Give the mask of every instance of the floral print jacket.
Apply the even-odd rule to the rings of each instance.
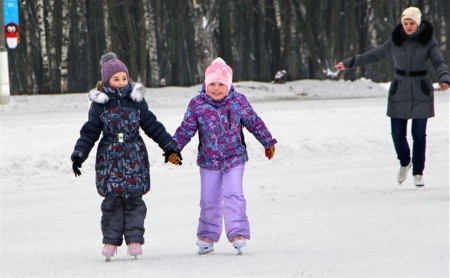
[[[244,95],[235,91],[232,86],[226,97],[219,101],[215,101],[207,95],[205,86],[203,86],[200,94],[192,99],[189,104],[183,120],[181,124],[177,129],[173,139],[177,144],[180,151],[185,146],[198,131],[199,135],[199,141],[197,163],[200,167],[212,170],[226,170],[248,161],[248,156],[244,139],[243,128],[244,127],[255,136],[255,137],[265,148],[269,148],[277,142],[272,136],[265,124],[252,108]]]
[[[89,112],[89,118],[80,131],[80,137],[77,141],[72,155],[86,160],[96,141],[102,136],[98,145],[95,168],[96,172],[96,185],[98,193],[102,196],[117,196],[127,198],[132,198],[141,196],[150,190],[150,174],[148,153],[142,137],[139,132],[140,128],[163,149],[170,144],[176,144],[171,141],[172,137],[149,109],[144,97],[144,86],[139,83],[130,83],[125,88],[114,90],[105,86],[101,91],[94,89],[89,92],[89,97],[92,102]]]

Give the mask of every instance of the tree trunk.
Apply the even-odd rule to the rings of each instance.
[[[268,0],[265,9],[265,19],[266,31],[264,39],[264,42],[267,46],[268,62],[269,64],[267,69],[268,71],[268,79],[265,81],[272,80],[276,72],[280,69],[281,47],[279,25],[279,14],[277,17],[277,12],[279,13],[279,9],[278,5],[274,5],[276,1],[272,0]]]
[[[62,22],[61,27],[62,25],[61,52],[60,67],[60,71],[61,81],[60,79],[61,92],[64,93],[68,91],[68,66],[69,44],[69,36],[71,29],[71,22],[69,13],[71,9],[71,5],[72,1],[66,0],[62,0]]]
[[[193,19],[195,48],[195,53],[197,58],[196,69],[202,76],[206,68],[217,55],[213,47],[214,43],[214,33],[218,28],[218,18],[217,20],[218,9],[217,0],[203,1],[200,5],[194,0],[192,5],[194,13]],[[203,77],[198,77],[199,81]]]
[[[33,56],[34,58],[34,51],[36,43],[32,44],[31,42],[36,42],[37,36],[32,36],[35,34],[34,29],[36,27],[32,22],[31,18],[35,11],[35,6],[31,5],[21,6],[21,14],[23,21],[21,24],[22,28],[21,33],[21,46],[24,50],[24,54],[26,62],[22,61],[24,76],[24,80],[18,80],[18,82],[22,82],[22,84],[18,84],[20,88],[19,91],[21,93],[30,93],[34,94],[38,93],[38,89],[37,85],[38,81],[36,76],[36,72],[34,69]]]
[[[59,65],[57,61],[59,57],[59,53],[57,53],[57,49],[60,49],[61,44],[58,38],[61,38],[60,32],[57,28],[61,26],[55,22],[61,22],[56,20],[55,10],[57,10],[56,4],[54,0],[45,0],[48,1],[46,5],[48,8],[46,9],[47,13],[46,17],[47,24],[46,33],[48,54],[49,66],[49,74],[50,78],[49,82],[49,86],[46,92],[51,93],[61,92],[59,78],[60,80],[60,74]]]
[[[131,14],[130,1],[123,1],[123,7],[121,7],[123,22],[120,23],[125,25],[125,31],[118,35],[118,38],[122,40],[121,44],[123,45],[123,49],[122,53],[126,53],[129,59],[126,59],[119,57],[123,60],[128,61],[127,65],[129,72],[130,76],[135,76],[137,80],[139,80],[138,75],[139,73],[137,65],[137,60],[136,55],[138,51],[136,40],[135,28],[132,26],[136,24]]]
[[[40,83],[40,90],[44,92],[48,92],[50,85],[50,65],[47,48],[46,30],[45,23],[45,13],[44,0],[37,0],[37,23],[39,27],[39,33],[40,51],[42,63],[41,65],[42,79]]]
[[[104,30],[106,41],[106,49],[105,53],[110,52],[112,51],[112,47],[111,30],[110,22],[109,17],[109,11],[107,3],[107,1],[102,1],[103,3],[103,12]]]
[[[160,75],[160,68],[158,62],[158,43],[156,35],[156,27],[154,18],[154,14],[152,6],[150,3],[144,3],[144,22],[145,30],[147,30],[147,34],[148,38],[145,43],[147,51],[148,59],[149,63],[148,76],[149,76],[148,85],[153,86],[160,86],[165,84],[161,84]]]
[[[87,13],[86,6],[86,0],[78,0],[73,2],[74,6],[72,16],[72,22],[75,22],[74,27],[76,31],[71,37],[71,43],[69,49],[71,55],[69,55],[69,68],[74,69],[69,76],[69,85],[72,91],[78,92],[87,91],[95,85],[93,80],[96,75],[92,70],[93,66],[90,55],[88,37]]]

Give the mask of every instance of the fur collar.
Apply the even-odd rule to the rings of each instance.
[[[96,88],[95,88],[91,90],[90,90],[88,95],[90,100],[96,103],[103,104],[104,104],[110,100],[110,98],[107,94],[102,91],[100,91]],[[142,84],[138,83],[133,83],[133,88],[129,96],[133,101],[137,102],[141,102],[144,98],[145,88]]]
[[[434,30],[433,31],[433,26],[427,21],[422,21],[422,23],[419,27],[419,29],[416,34],[412,35],[414,38],[418,40],[421,44],[425,45],[432,39]],[[404,33],[403,28],[401,24],[399,24],[393,29],[392,34],[392,39],[393,43],[397,46],[401,46],[403,42],[409,38],[409,36]]]

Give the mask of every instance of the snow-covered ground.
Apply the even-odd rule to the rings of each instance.
[[[252,234],[243,256],[238,256],[223,235],[213,254],[198,256],[195,244],[200,186],[198,168],[195,163],[197,143],[195,138],[183,151],[183,167],[163,164],[162,152],[151,139],[145,138],[150,153],[152,189],[144,198],[148,208],[144,254],[137,260],[131,260],[123,245],[110,263],[101,256],[100,204],[102,199],[97,195],[94,183],[94,166],[95,148],[82,168],[83,176],[76,178],[72,174],[70,156],[80,128],[87,118],[89,103],[86,93],[80,94],[41,96],[13,96],[9,105],[0,106],[1,126],[1,187],[1,277],[359,277],[449,277],[449,92],[436,92],[436,117],[429,120],[425,189],[416,189],[410,175],[402,187],[398,185],[395,178],[398,166],[390,134],[389,118],[385,116],[386,106],[386,86],[364,81],[344,82],[303,80],[284,84],[241,82],[235,84],[237,90],[245,94],[278,141],[274,160],[268,161],[264,155],[264,150],[251,134],[245,134],[250,158],[246,166],[244,185]],[[172,134],[180,123],[190,98],[197,94],[200,86],[184,88],[171,87],[147,90],[147,99],[151,109]]]

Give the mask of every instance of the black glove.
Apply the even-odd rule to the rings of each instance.
[[[168,144],[164,150],[165,150],[164,157],[165,155],[165,163],[169,162],[176,165],[182,165],[182,161],[181,163],[182,158],[181,154],[179,150],[176,145],[176,143],[172,141],[172,142]]]
[[[75,175],[75,177],[76,177],[81,175],[81,171],[78,169],[82,167],[83,159],[81,157],[77,157],[77,156],[72,158],[73,163],[72,168]]]

